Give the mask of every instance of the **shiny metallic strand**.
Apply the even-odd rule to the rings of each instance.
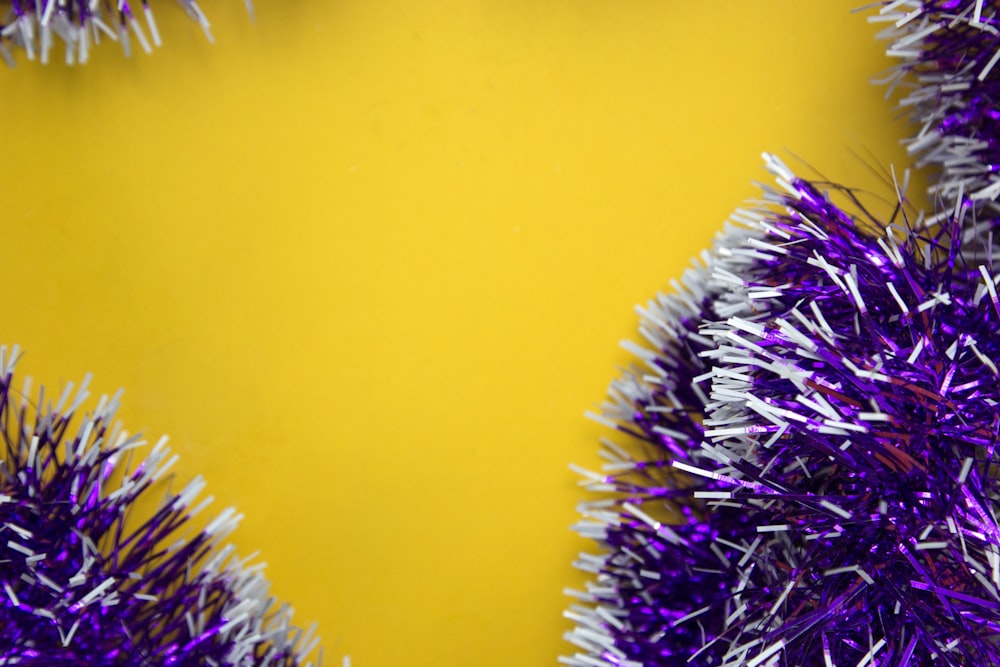
[[[656,663],[660,658],[683,662],[703,646],[728,613],[732,577],[731,566],[755,536],[743,513],[708,512],[707,500],[696,499],[698,495],[722,488],[713,481],[673,472],[671,462],[701,460],[697,447],[703,436],[701,423],[709,390],[707,367],[699,354],[714,347],[714,342],[697,331],[704,320],[718,318],[718,312],[748,314],[748,302],[730,285],[710,280],[715,270],[728,274],[752,272],[755,260],[729,250],[743,247],[760,233],[749,226],[753,213],[736,214],[714,248],[686,273],[672,295],[661,295],[640,310],[642,333],[648,347],[625,343],[644,363],[613,383],[601,414],[590,416],[641,443],[640,454],[632,453],[609,439],[603,443],[604,468],[599,474],[577,469],[583,476],[582,484],[599,497],[579,505],[583,519],[575,528],[604,547],[601,554],[582,554],[577,566],[595,576],[584,591],[569,591],[579,602],[566,613],[578,626],[566,636],[580,651],[574,656],[561,659],[569,665]],[[734,536],[732,545],[721,545],[715,538],[719,531]],[[678,604],[664,604],[665,600],[684,601]],[[652,506],[661,519],[650,516]]]
[[[631,438],[605,442],[605,470],[584,475],[582,483],[597,495],[581,505],[580,532],[601,544],[600,554],[582,556],[578,564],[594,578],[567,615],[578,623],[568,637],[580,650],[562,662],[572,665],[699,665],[753,667],[768,665],[943,665],[1000,664],[997,629],[1000,622],[1000,537],[995,510],[999,492],[994,456],[1000,401],[997,279],[989,268],[964,259],[957,220],[933,235],[918,236],[902,218],[880,223],[846,190],[833,199],[768,156],[779,188],[765,191],[766,207],[738,214],[739,233],[724,235],[701,268],[690,271],[676,291],[642,311],[646,347],[630,346],[645,365],[612,385],[609,402],[598,419]]]
[[[1000,3],[982,0],[897,0],[878,3],[868,17],[869,21],[886,25],[880,36],[888,42],[887,54],[900,62],[878,81],[887,85],[889,93],[898,92],[901,96],[900,105],[918,127],[917,132],[905,142],[918,167],[930,167],[933,171],[929,193],[937,205],[938,215],[927,218],[929,223],[947,220],[958,205],[972,208],[975,213],[963,217],[969,234],[985,237],[996,225],[1000,192],[1000,122],[996,101],[1000,95]]]
[[[624,447],[609,439],[603,444],[604,469],[599,473],[584,471],[583,485],[600,496],[579,506],[584,519],[576,528],[583,535],[597,540],[604,548],[599,555],[582,555],[577,566],[596,575],[585,591],[569,592],[581,602],[566,613],[579,624],[566,638],[581,650],[562,661],[569,665],[614,664],[684,664],[690,659],[713,660],[712,646],[743,603],[738,593],[739,570],[760,543],[755,528],[745,513],[730,511],[727,487],[717,480],[676,469],[675,464],[696,468],[712,465],[712,453],[701,449],[713,366],[707,354],[718,346],[704,325],[738,316],[748,317],[770,307],[764,291],[748,285],[747,278],[765,282],[781,261],[762,261],[782,252],[764,239],[770,233],[764,210],[737,210],[715,243],[673,287],[674,293],[661,295],[640,310],[643,344],[624,343],[643,363],[613,383],[601,414],[591,416],[632,440]],[[776,158],[765,156],[772,170],[791,175]]]
[[[997,100],[1000,96],[1000,4],[981,0],[897,0],[878,3],[870,20],[887,23],[888,54],[901,61],[884,80],[920,128],[907,144],[919,167],[930,167],[933,213],[883,221],[870,214],[850,191],[800,180],[776,159],[766,158],[779,187],[765,192],[766,207],[738,214],[739,235],[726,235],[673,292],[642,311],[642,345],[628,344],[643,365],[612,384],[609,402],[596,418],[620,434],[604,443],[602,472],[581,471],[583,485],[596,495],[581,505],[580,533],[601,545],[600,553],[582,555],[577,565],[594,576],[567,615],[578,625],[567,637],[579,650],[561,661],[571,665],[652,665],[853,667],[1000,664],[1000,476],[995,459],[1000,420],[1000,300],[993,251],[1000,190]]]
[[[1000,491],[996,453],[1000,415],[1000,374],[994,361],[1000,356],[1000,309],[995,298],[997,277],[989,268],[965,261],[956,222],[951,237],[921,240],[904,227],[888,227],[883,234],[864,233],[859,212],[847,216],[822,203],[815,186],[791,178],[792,189],[782,196],[784,211],[770,217],[769,226],[781,232],[783,270],[767,281],[748,280],[748,287],[772,290],[768,313],[714,325],[712,397],[706,409],[706,446],[716,453],[716,465],[705,469],[724,480],[733,504],[752,516],[764,541],[746,573],[746,596],[756,592],[755,603],[725,631],[732,648],[748,647],[738,664],[763,656],[764,647],[781,644],[779,665],[949,665],[996,664],[1000,661],[1000,526],[996,523]],[[777,586],[767,572],[782,571],[785,586]]]
[[[75,393],[70,385],[55,401],[42,390],[33,404],[29,381],[15,389],[14,367],[19,351],[0,347],[0,430],[4,436],[0,464],[0,664],[41,666],[62,665],[195,665],[241,667],[289,667],[303,665],[316,644],[311,631],[304,633],[290,624],[291,608],[275,604],[261,571],[263,565],[239,558],[224,541],[241,517],[232,508],[224,511],[201,528],[193,528],[191,519],[212,500],[198,500],[205,485],[200,477],[164,497],[165,475],[175,461],[162,439],[144,456],[145,443],[124,433],[114,422],[119,397],[102,397],[93,413],[77,416],[87,398],[87,381]]]
[[[15,51],[22,51],[28,60],[46,64],[54,59],[62,59],[67,65],[82,64],[89,60],[92,49],[105,41],[118,42],[126,56],[130,56],[134,49],[133,43],[147,54],[162,44],[160,32],[149,0],[6,0],[0,3],[0,56],[10,67],[15,65]],[[213,41],[210,22],[196,0],[175,0],[185,13],[200,27],[209,41]],[[248,12],[253,15],[252,0],[245,0]]]

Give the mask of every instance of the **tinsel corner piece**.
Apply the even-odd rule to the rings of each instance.
[[[199,665],[223,667],[304,667],[317,644],[313,629],[304,632],[291,624],[292,608],[277,603],[269,594],[262,564],[239,558],[225,540],[241,517],[230,507],[198,529],[191,520],[212,501],[199,499],[206,483],[198,476],[177,492],[165,491],[165,474],[176,462],[162,439],[143,457],[144,442],[114,422],[120,396],[102,397],[93,412],[78,416],[88,397],[86,380],[75,393],[70,384],[54,404],[42,389],[33,404],[29,378],[20,389],[14,387],[14,366],[20,351],[0,347],[0,424],[5,442],[0,458],[0,641],[0,664],[33,666],[70,665]]]
[[[0,57],[12,68],[15,64],[14,51],[21,50],[29,61],[39,60],[43,64],[49,63],[54,49],[62,51],[66,65],[83,64],[89,60],[92,49],[105,41],[118,42],[126,56],[131,56],[133,37],[144,52],[149,54],[163,43],[149,0],[1,0],[0,5]],[[214,42],[209,21],[196,0],[176,0],[182,9],[202,30],[209,41]],[[248,13],[253,16],[252,0],[244,0]]]
[[[875,220],[847,192],[842,205],[771,157],[767,159],[780,188],[764,192],[768,207],[740,213],[702,264],[687,273],[683,284],[642,311],[645,347],[631,346],[645,365],[613,383],[601,420],[628,439],[604,442],[604,471],[585,474],[583,482],[598,497],[582,504],[580,531],[601,545],[600,553],[582,555],[578,565],[595,577],[568,613],[578,626],[567,637],[580,651],[562,661],[571,665],[700,665],[716,667],[1000,664],[1000,479],[995,452],[1000,428],[1000,359],[998,277],[988,266],[965,261],[959,223],[954,221],[937,236],[919,235],[903,219]]]

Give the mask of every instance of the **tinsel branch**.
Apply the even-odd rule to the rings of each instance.
[[[312,630],[304,633],[290,624],[291,608],[277,605],[261,572],[263,565],[239,558],[225,540],[241,517],[230,507],[198,529],[192,521],[212,500],[198,500],[206,483],[198,476],[177,492],[163,493],[166,473],[176,461],[162,439],[143,457],[144,441],[127,435],[114,420],[119,397],[102,397],[93,412],[77,417],[87,398],[87,381],[75,392],[70,384],[54,404],[41,390],[33,404],[29,379],[20,390],[14,386],[14,366],[19,352],[0,347],[0,428],[4,441],[0,457],[0,646],[0,664],[45,667],[55,665],[196,665],[238,667],[291,667],[304,664],[316,645]]]
[[[567,665],[694,665],[740,667],[771,665],[964,665],[1000,663],[1000,532],[996,509],[1000,494],[995,451],[1000,423],[1000,374],[993,360],[1000,356],[998,278],[987,266],[968,261],[962,253],[960,220],[952,220],[934,236],[918,235],[903,216],[879,221],[846,189],[836,201],[819,187],[796,177],[777,158],[766,158],[779,186],[765,191],[765,207],[740,213],[714,249],[669,297],[661,297],[642,312],[645,347],[629,346],[646,365],[615,382],[600,420],[627,438],[605,442],[603,471],[584,472],[584,483],[598,498],[583,503],[580,531],[603,546],[601,553],[582,556],[579,565],[595,577],[568,614],[579,625],[567,636],[580,650]]]
[[[618,435],[603,442],[603,470],[576,469],[593,497],[582,504],[579,531],[602,546],[598,554],[582,554],[578,566],[594,576],[567,614],[578,626],[567,635],[579,652],[561,660],[568,665],[692,665],[708,667],[898,667],[1000,665],[1000,469],[996,455],[1000,431],[1000,278],[993,267],[994,231],[1000,218],[1000,2],[979,0],[885,0],[869,20],[890,24],[882,33],[898,63],[883,80],[919,128],[905,143],[917,166],[930,169],[931,213],[903,216],[905,187],[896,187],[900,205],[888,220],[872,215],[850,189],[800,179],[775,157],[765,157],[778,187],[765,189],[762,206],[738,213],[713,247],[673,290],[640,310],[643,345],[625,344],[643,364],[613,383],[598,419]]]
[[[11,68],[15,65],[14,50],[22,50],[29,61],[39,60],[44,65],[50,61],[54,49],[60,50],[67,65],[82,64],[88,62],[92,48],[107,40],[120,43],[126,57],[131,55],[133,37],[146,54],[163,43],[149,0],[5,0],[0,5],[0,55]],[[201,28],[209,41],[213,41],[209,21],[196,0],[176,0],[185,13]],[[252,0],[245,0],[248,12],[253,13]]]
[[[880,35],[889,42],[886,54],[900,61],[881,82],[888,85],[888,92],[902,91],[901,105],[919,130],[905,142],[918,167],[929,167],[933,172],[929,194],[939,205],[939,214],[928,219],[929,223],[946,220],[957,206],[971,206],[977,213],[966,217],[965,223],[985,235],[996,226],[995,218],[1000,211],[996,203],[1000,193],[1000,118],[996,102],[1000,93],[1000,2],[981,0],[906,0],[880,3],[878,12],[869,16],[869,21],[889,24]]]

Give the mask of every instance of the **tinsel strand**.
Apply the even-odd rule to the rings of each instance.
[[[19,351],[0,347],[0,428],[5,442],[0,457],[0,646],[0,665],[69,665],[199,665],[235,667],[289,667],[305,665],[316,644],[312,630],[305,632],[291,625],[291,609],[270,597],[261,564],[239,558],[225,540],[242,516],[230,507],[199,529],[192,520],[212,499],[199,500],[206,483],[199,477],[161,498],[167,472],[176,461],[162,439],[143,457],[144,442],[136,436],[128,436],[114,420],[120,396],[102,397],[93,412],[77,416],[87,398],[86,380],[75,393],[70,385],[53,405],[42,389],[32,404],[29,379],[20,390],[14,387],[14,368]]]
[[[918,235],[900,215],[882,224],[846,190],[846,208],[769,156],[779,188],[764,192],[768,207],[737,215],[744,232],[725,234],[702,269],[689,272],[677,291],[644,311],[645,348],[631,347],[647,366],[614,383],[601,420],[641,445],[605,444],[606,469],[583,478],[600,499],[583,503],[581,532],[603,544],[602,554],[581,556],[580,565],[596,577],[568,614],[579,626],[567,637],[581,649],[567,665],[854,665],[993,664],[998,661],[996,607],[1000,598],[1000,534],[994,508],[999,493],[993,460],[1000,396],[997,368],[998,280],[987,267],[965,261],[958,219],[936,236]]]
[[[131,56],[133,37],[145,53],[151,53],[153,49],[162,45],[161,35],[149,0],[7,0],[0,3],[0,57],[12,68],[15,64],[14,50],[22,50],[29,61],[39,60],[43,65],[50,62],[54,49],[59,48],[67,65],[84,64],[89,60],[92,49],[105,40],[119,43],[126,56]],[[176,0],[182,9],[202,30],[209,41],[213,41],[210,22],[196,0]],[[253,14],[252,0],[245,0],[248,13]]]
[[[996,102],[1000,93],[1000,3],[982,0],[906,0],[880,3],[878,11],[869,15],[869,21],[888,24],[879,36],[889,42],[886,54],[900,62],[880,82],[887,85],[889,93],[902,90],[900,104],[919,129],[905,143],[917,166],[931,169],[929,195],[938,206],[938,214],[927,219],[932,224],[952,217],[955,207],[971,207],[977,213],[964,218],[970,231],[984,236],[993,230],[999,210],[996,202],[1000,194],[1000,122]]]

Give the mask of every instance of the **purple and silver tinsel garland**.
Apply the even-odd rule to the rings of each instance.
[[[643,345],[626,344],[642,364],[612,384],[599,420],[619,435],[602,443],[603,470],[577,470],[594,496],[581,505],[580,533],[601,545],[600,554],[583,554],[577,564],[593,578],[566,615],[577,623],[567,637],[579,650],[561,661],[572,666],[861,667],[1000,665],[1000,296],[1000,269],[993,262],[1000,190],[1000,6],[981,0],[898,0],[880,3],[871,20],[888,23],[889,55],[903,59],[884,82],[906,92],[902,102],[920,127],[907,144],[919,167],[929,167],[933,212],[904,215],[904,197],[890,220],[879,220],[847,189],[800,180],[774,157],[765,156],[779,188],[766,190],[763,207],[738,212],[712,248],[673,290],[640,310]]]
[[[1000,305],[993,271],[964,262],[958,237],[917,237],[900,219],[881,229],[859,204],[849,211],[768,157],[781,189],[764,193],[772,207],[742,213],[701,268],[689,272],[679,290],[644,309],[642,330],[651,347],[634,349],[647,365],[615,383],[601,420],[642,444],[634,446],[605,442],[603,472],[586,474],[587,486],[602,497],[582,505],[581,533],[605,545],[603,554],[581,556],[580,566],[596,576],[568,614],[579,624],[568,638],[582,650],[566,664],[759,666],[764,665],[996,665],[1000,659],[1000,478],[994,453],[1000,429]]]
[[[303,666],[317,643],[312,634],[291,626],[291,608],[277,605],[261,572],[263,565],[239,558],[224,541],[241,517],[231,508],[196,529],[192,520],[212,499],[198,500],[205,484],[199,476],[177,492],[165,492],[165,474],[175,461],[162,440],[143,457],[144,442],[123,432],[114,420],[119,398],[102,397],[92,413],[76,417],[87,398],[86,382],[75,392],[68,386],[53,406],[43,390],[32,404],[28,380],[21,389],[14,386],[14,365],[19,351],[0,348],[0,422],[5,444],[0,461],[0,665],[51,666],[55,665],[258,667]]]
[[[887,55],[900,61],[881,82],[887,84],[889,92],[900,90],[904,93],[900,104],[919,130],[905,142],[918,167],[927,167],[932,170],[929,194],[938,205],[938,215],[929,217],[929,223],[948,219],[956,205],[974,208],[978,215],[966,217],[967,233],[986,235],[996,226],[993,220],[1000,211],[995,201],[1000,197],[1000,112],[996,103],[1000,96],[1000,4],[981,0],[908,0],[904,2],[883,2],[880,11],[868,17],[870,21],[890,24],[879,36],[889,41]]]
[[[28,60],[38,60],[43,64],[50,62],[54,48],[61,53],[60,57],[69,65],[87,63],[93,47],[106,40],[120,43],[126,56],[131,55],[133,37],[145,53],[151,53],[153,48],[161,46],[162,40],[149,0],[6,0],[0,3],[0,56],[8,66],[14,66],[15,60],[12,48],[23,51]],[[176,0],[181,8],[203,31],[209,42],[213,40],[209,21],[196,0]],[[253,14],[252,0],[245,0],[247,10]]]

